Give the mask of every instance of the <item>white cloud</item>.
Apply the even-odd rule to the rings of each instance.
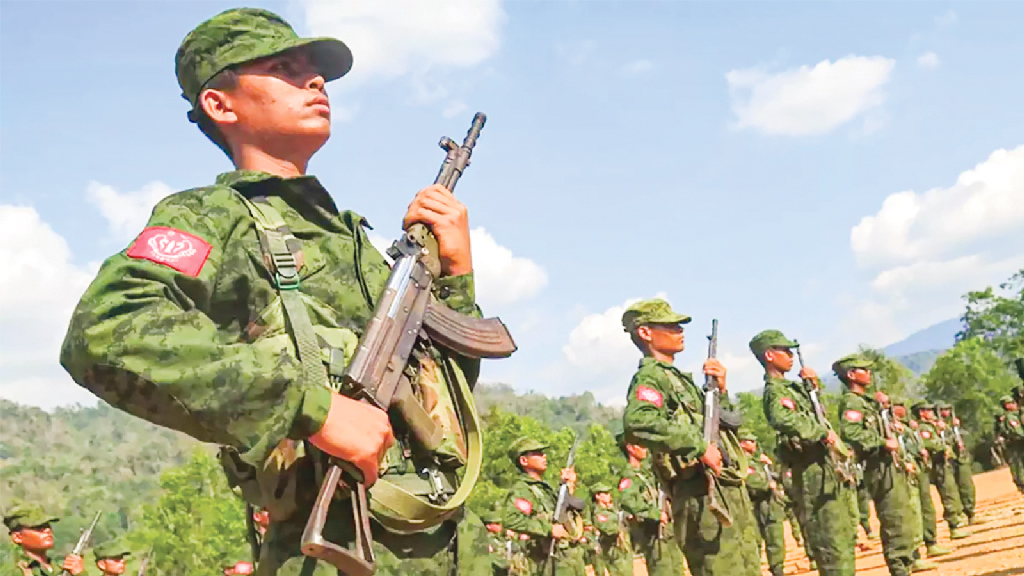
[[[847,56],[833,62],[825,60],[812,67],[806,66],[773,74],[758,68],[729,71],[726,76],[732,99],[732,108],[737,117],[736,127],[755,129],[768,134],[791,135],[809,135],[825,133],[853,119],[865,111],[880,105],[885,99],[883,88],[888,81],[895,65],[895,60],[882,57]]]
[[[487,310],[523,301],[535,296],[547,285],[548,279],[545,269],[528,258],[515,256],[511,250],[498,244],[490,233],[481,227],[472,230],[471,234],[477,298],[483,308]]]
[[[638,75],[649,71],[653,69],[654,65],[652,61],[645,59],[639,59],[629,63],[623,67],[623,72],[629,75]]]
[[[491,57],[499,49],[501,30],[507,18],[500,0],[348,0],[342,2],[329,2],[317,0],[304,0],[300,3],[304,11],[306,24],[312,34],[337,37],[345,42],[353,52],[354,65],[345,82],[347,86],[357,85],[371,79],[389,80],[408,75],[422,79],[430,70],[473,67]]]
[[[71,251],[67,241],[42,220],[34,208],[25,206],[0,205],[0,229],[5,230],[5,241],[0,246],[0,268],[5,272],[0,277],[0,396],[20,402],[49,408],[57,405],[76,403],[90,404],[96,401],[92,395],[72,382],[58,363],[60,347],[73,309],[92,276],[91,271],[74,265],[71,260]]]
[[[89,183],[86,191],[87,197],[99,210],[108,223],[116,239],[125,241],[133,239],[144,228],[155,205],[174,190],[164,183],[157,181],[144,185],[140,190],[122,193],[110,186],[93,181]]]
[[[940,65],[940,60],[937,54],[933,52],[926,52],[919,56],[916,61],[919,66],[924,69],[931,70],[937,69]]]

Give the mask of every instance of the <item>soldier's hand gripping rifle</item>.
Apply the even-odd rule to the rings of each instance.
[[[841,481],[851,486],[857,486],[857,477],[853,456],[848,447],[837,436],[836,443],[827,444],[829,458],[837,475]],[[836,434],[829,421],[819,398],[817,384],[811,378],[804,378],[803,381],[812,403],[817,421],[831,434]],[[796,345],[797,355],[801,370],[805,367],[802,349]]]
[[[353,357],[343,371],[343,393],[388,412],[392,422],[400,421],[411,442],[429,452],[435,450],[441,441],[443,432],[417,400],[406,370],[417,342],[430,342],[458,354],[473,358],[503,358],[511,355],[517,348],[501,320],[471,318],[449,309],[432,295],[432,285],[441,272],[437,240],[426,226],[418,223],[410,226],[404,235],[387,251],[395,260],[385,287]],[[375,569],[367,494],[362,475],[354,465],[333,461],[325,477],[301,538],[301,553],[328,562],[349,576],[370,576]],[[446,156],[435,182],[452,191],[466,166],[487,117],[477,112],[462,146],[444,136],[439,143]],[[355,552],[351,551],[322,537],[329,506],[341,482],[349,489],[355,528]]]
[[[705,374],[704,394],[704,407],[703,438],[709,446],[713,444],[718,448],[722,456],[723,466],[729,464],[728,455],[721,440],[720,431],[720,424],[721,408],[719,396],[719,386],[716,378]],[[723,526],[728,527],[732,525],[732,518],[727,506],[722,503],[718,495],[718,483],[714,472],[709,467],[704,466],[708,489],[709,503],[709,509]],[[713,359],[717,357],[718,326],[718,319],[712,319],[712,333],[708,337],[709,343],[708,358]]]
[[[657,504],[659,511],[659,515],[657,529],[657,538],[659,541],[665,539],[665,522],[662,521],[661,515],[671,515],[671,511],[668,505],[668,499],[666,491],[662,486],[658,488]]]
[[[961,432],[956,415],[955,408],[951,408],[951,417],[950,422],[956,443],[957,443],[957,448],[958,454],[962,455],[965,449],[965,445],[963,441]]]
[[[575,508],[579,507],[572,496],[569,490],[569,483],[562,481],[559,488],[551,522],[566,525],[570,520],[568,513],[571,504],[576,504]],[[582,439],[577,437],[568,455],[565,468],[573,468],[577,452]],[[548,553],[549,558],[553,556],[556,548],[556,539],[552,537]]]
[[[102,512],[97,512],[91,524],[81,534],[79,539],[73,549],[71,555],[82,557],[85,550],[87,548],[92,536],[93,532]],[[63,569],[60,576],[70,576],[71,574],[69,570]]]
[[[880,412],[883,427],[883,432],[887,441],[895,438],[901,448],[891,453],[895,465],[900,469],[906,471],[906,467],[901,465],[901,454],[904,453],[902,438],[898,437],[895,431],[891,414],[891,407],[884,407]]]
[[[772,495],[780,504],[784,504],[786,501],[786,496],[782,484],[782,480],[778,473],[773,472],[767,463],[762,462],[762,465],[768,479],[772,494]]]

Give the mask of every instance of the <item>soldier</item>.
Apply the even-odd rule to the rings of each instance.
[[[124,573],[126,569],[126,556],[130,555],[130,548],[120,539],[113,539],[93,548],[93,552],[97,568],[98,568],[103,576],[118,576]]]
[[[952,450],[953,456],[951,463],[953,475],[966,519],[968,525],[984,524],[984,520],[975,516],[975,486],[973,480],[973,460],[970,452],[964,444],[961,434],[955,433],[961,431],[961,423],[959,419],[953,416],[951,403],[946,402],[937,404],[939,420],[945,425],[945,439]]]
[[[853,496],[851,487],[841,479],[829,454],[828,446],[842,442],[836,433],[817,420],[809,392],[804,383],[784,379],[793,366],[793,348],[799,345],[776,330],[765,330],[750,341],[750,349],[765,369],[765,388],[762,401],[768,423],[780,434],[777,454],[781,461],[793,470],[794,490],[806,517],[804,535],[810,546],[811,557],[821,575],[853,575],[855,570],[856,519],[849,512],[848,503]],[[802,367],[800,377],[820,386],[817,375],[809,367]]]
[[[953,550],[937,545],[937,524],[935,508],[931,496],[931,475],[932,461],[931,456],[922,433],[920,420],[922,410],[929,405],[926,401],[920,400],[911,405],[912,414],[917,419],[908,419],[908,426],[910,430],[907,437],[915,447],[914,451],[917,468],[917,484],[922,516],[922,535],[926,548],[926,552],[929,557],[935,557],[949,554]],[[931,442],[934,437],[930,431],[928,435]]]
[[[774,475],[770,475],[772,460],[758,449],[757,438],[750,430],[741,429],[738,435],[740,445],[748,455],[748,464],[746,485],[751,500],[761,539],[764,543],[767,562],[772,576],[780,576],[784,575],[785,549],[784,534],[785,504],[782,489]]]
[[[997,417],[996,436],[1002,439],[1005,445],[1006,458],[1014,483],[1020,492],[1024,494],[1024,427],[1017,402],[1012,396],[1006,395],[1000,398],[1000,402],[1005,412]]]
[[[508,536],[502,525],[501,511],[489,509],[480,514],[480,518],[488,533],[487,536],[488,552],[491,558],[492,574],[496,576],[509,576],[512,562],[513,551],[512,547],[513,542]]]
[[[910,505],[910,486],[899,442],[893,430],[885,430],[883,423],[883,410],[887,410],[888,398],[879,390],[874,397],[865,394],[871,383],[873,361],[858,354],[853,354],[836,361],[832,366],[834,372],[847,387],[840,401],[839,409],[841,439],[854,449],[857,459],[864,465],[864,485],[873,502],[880,524],[880,535],[886,564],[892,576],[908,576],[914,563],[913,552],[917,543],[914,519]]]
[[[72,553],[65,557],[61,566],[54,566],[48,552],[55,546],[51,523],[59,521],[58,517],[48,515],[38,506],[27,504],[18,504],[8,509],[3,519],[12,541],[18,548],[13,554],[17,567],[24,576],[49,576],[60,574],[61,570],[66,570],[74,576],[78,576],[85,572],[83,558]]]
[[[270,510],[270,525],[260,552],[259,575],[292,574],[317,564],[301,556],[300,538],[318,492],[317,481],[331,456],[351,464],[371,487],[382,473],[389,484],[422,504],[428,494],[444,499],[456,493],[458,469],[479,443],[451,437],[425,458],[435,466],[425,475],[402,444],[397,445],[386,412],[339,393],[339,376],[372,315],[390,272],[387,263],[367,238],[365,218],[339,208],[316,178],[307,174],[308,162],[330,137],[330,104],[324,84],[349,72],[353,57],[343,42],[329,38],[303,39],[278,15],[259,9],[231,9],[202,23],[185,37],[174,59],[178,83],[191,108],[187,116],[228,155],[237,170],[219,176],[214,185],[173,194],[156,205],[148,224],[128,249],[107,259],[75,310],[60,359],[75,381],[112,405],[147,420],[228,447],[224,462],[232,483],[243,482],[248,503]],[[402,225],[425,224],[439,241],[440,276],[434,283],[437,299],[458,313],[477,315],[467,210],[448,190],[436,184],[420,190],[409,206]],[[457,499],[440,506],[387,506],[385,491],[372,490],[372,532],[385,562],[397,551],[405,558],[428,558],[440,567],[454,565]],[[476,418],[468,388],[474,385],[480,362],[438,348],[417,346],[416,386],[461,396],[462,409],[446,410],[444,430],[461,435],[466,420]],[[323,537],[344,546],[356,538],[352,508],[347,499],[333,499]]]
[[[928,570],[938,566],[923,559],[920,550],[921,545],[925,545],[927,556],[934,557],[950,554],[952,550],[936,545],[935,515],[930,496],[930,484],[925,453],[922,442],[916,431],[916,422],[911,419],[904,399],[891,398],[892,411],[898,436],[907,467],[910,490],[910,506],[913,516],[913,525],[915,537],[914,560],[913,571]],[[922,481],[924,488],[924,493],[927,498],[928,512],[926,513],[922,504]],[[925,522],[930,522],[930,527],[926,538]]]
[[[949,527],[951,541],[968,537],[970,533],[960,528],[963,512],[950,463],[952,451],[944,440],[935,418],[934,404],[924,403],[917,407],[920,420],[918,424],[920,436],[930,459],[930,481],[937,488],[943,507],[943,516]]]
[[[508,529],[528,537],[524,544],[528,565],[528,573],[549,576],[580,576],[584,575],[583,550],[577,543],[583,536],[581,518],[568,527],[553,520],[558,493],[542,477],[547,468],[546,444],[532,438],[522,437],[513,442],[508,454],[521,474],[506,496],[503,508],[503,524]],[[561,479],[573,489],[576,481],[575,471],[569,467],[561,470]]]
[[[691,319],[674,311],[665,300],[653,299],[638,302],[629,307],[622,316],[623,327],[644,356],[630,385],[623,419],[626,439],[649,448],[653,454],[656,472],[670,492],[676,539],[693,576],[720,575],[742,576],[760,574],[756,522],[753,518],[750,501],[743,484],[746,469],[745,458],[729,425],[721,426],[721,446],[703,439],[704,392],[694,383],[693,376],[673,366],[674,356],[684,349],[683,325]],[[726,408],[726,370],[716,358],[704,362],[704,372],[716,380]],[[714,511],[713,500],[731,516],[731,525],[721,521],[723,510]]]
[[[667,494],[658,485],[651,468],[643,465],[649,451],[643,446],[626,442],[623,434],[616,437],[619,446],[628,460],[628,465],[623,471],[618,486],[620,508],[628,514],[629,537],[634,553],[643,557],[649,576],[671,576],[679,573],[679,569],[682,565],[682,555],[672,536],[673,531]]]
[[[870,523],[870,506],[871,496],[866,486],[864,474],[862,465],[857,467],[857,508],[860,526],[868,540],[875,540],[879,538],[872,530]]]
[[[633,556],[628,537],[624,514],[613,501],[611,485],[599,483],[590,488],[593,500],[590,512],[589,524],[594,528],[597,552],[593,565],[596,576],[604,576],[607,570],[608,576],[631,576],[633,572]]]

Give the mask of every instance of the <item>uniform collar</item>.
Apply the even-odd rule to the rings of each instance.
[[[650,356],[646,356],[641,359],[639,363],[639,367],[642,368],[649,366],[653,364],[665,369],[678,370],[673,363],[666,362],[658,360]]]
[[[218,175],[215,182],[219,185],[230,187],[247,197],[262,196],[282,196],[295,195],[303,198],[314,205],[327,205],[333,213],[338,211],[333,200],[317,178],[311,175],[305,175],[287,178],[259,171],[247,170],[236,170]]]
[[[40,562],[36,559],[28,555],[23,548],[19,546],[17,552],[19,560],[24,562],[31,568],[38,566],[45,571],[45,566]],[[50,565],[52,569],[54,567],[51,561]]]

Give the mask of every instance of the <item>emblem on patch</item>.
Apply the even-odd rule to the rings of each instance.
[[[928,439],[931,438],[931,433],[927,431],[922,431],[921,434],[922,438]]]
[[[795,410],[796,406],[793,400],[787,397],[783,397],[780,401],[782,406],[791,410]]]
[[[747,472],[747,476],[755,474],[755,469],[752,467],[748,467]]]
[[[170,267],[184,274],[195,277],[199,274],[211,251],[211,245],[199,237],[180,230],[159,226],[146,228],[136,239],[126,252],[127,256],[136,259],[144,259]]]
[[[851,422],[860,422],[862,418],[862,413],[856,410],[847,410],[844,414],[845,419]]]
[[[654,389],[644,386],[640,386],[637,390],[637,399],[646,402],[653,404],[659,408],[663,407],[663,399],[661,393]]]
[[[524,514],[528,515],[532,514],[532,503],[525,499],[517,498],[514,503],[517,509],[518,509]]]
[[[602,514],[598,514],[597,516],[597,520],[601,522],[605,522],[609,519],[608,518],[606,515]]]
[[[618,491],[624,491],[630,487],[632,482],[629,478],[622,478],[618,485]]]

